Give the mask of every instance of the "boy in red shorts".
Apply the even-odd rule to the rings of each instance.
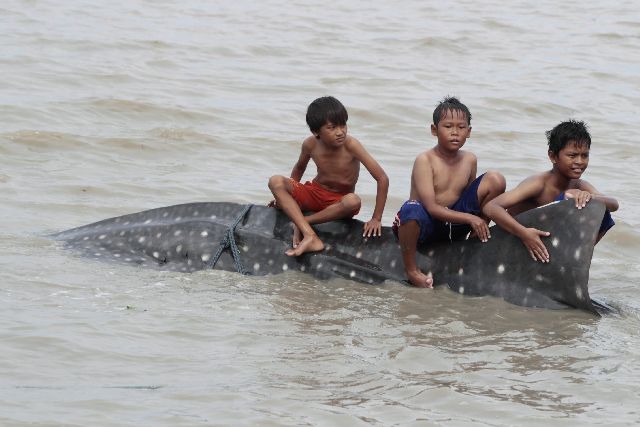
[[[324,245],[310,225],[354,216],[360,211],[361,199],[354,193],[359,174],[361,163],[377,182],[377,193],[374,211],[371,219],[364,226],[363,237],[381,236],[381,220],[386,201],[389,183],[388,177],[380,165],[365,149],[358,140],[347,134],[347,125],[348,115],[346,109],[336,98],[328,96],[316,99],[309,105],[306,116],[307,123],[313,135],[304,140],[299,158],[293,168],[290,178],[280,175],[274,175],[269,180],[269,187],[275,199],[270,205],[282,209],[293,222],[293,248],[286,251],[288,256],[298,256],[304,253],[323,250]],[[304,184],[300,183],[310,159],[317,165],[317,176]],[[312,211],[311,215],[305,216],[302,211]]]

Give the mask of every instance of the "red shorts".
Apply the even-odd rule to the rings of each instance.
[[[328,190],[315,182],[316,181],[307,181],[304,185],[292,179],[290,179],[293,189],[292,196],[303,211],[310,211],[317,212],[341,201],[344,196],[350,193],[339,193]],[[358,214],[359,210],[351,214],[354,216]]]

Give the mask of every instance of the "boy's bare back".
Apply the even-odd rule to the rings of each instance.
[[[526,211],[532,209],[554,202],[560,193],[568,193],[572,190],[588,191],[597,194],[597,192],[591,184],[582,179],[572,179],[567,182],[559,181],[558,176],[550,171],[546,171],[529,177],[522,181],[511,193],[506,196],[508,202],[510,198],[518,201],[514,203],[509,207],[508,212],[513,216]]]

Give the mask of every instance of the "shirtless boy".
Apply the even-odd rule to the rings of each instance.
[[[471,132],[471,114],[466,106],[455,97],[446,97],[436,108],[433,113],[432,135],[437,137],[437,145],[417,156],[413,166],[411,182],[410,200],[405,202],[396,216],[393,227],[399,239],[406,274],[411,284],[418,287],[433,288],[433,277],[421,271],[416,264],[417,246],[443,240],[464,239],[471,232],[485,243],[490,237],[488,221],[481,217],[481,209],[487,202],[503,192],[506,185],[504,177],[498,172],[489,171],[477,178],[477,157],[468,151],[461,150]]]
[[[588,166],[591,138],[584,122],[570,120],[561,123],[546,133],[549,147],[548,156],[552,164],[551,170],[526,178],[515,188],[495,198],[484,207],[483,213],[501,227],[520,238],[534,261],[549,262],[549,252],[540,237],[547,237],[551,233],[533,228],[526,228],[511,216],[555,201],[573,198],[575,201],[576,209],[581,209],[592,199],[601,200],[607,207],[597,239],[597,241],[615,224],[609,213],[617,210],[619,206],[617,200],[599,193],[594,186],[580,178]]]
[[[354,193],[361,163],[377,182],[377,191],[374,211],[371,219],[364,226],[363,237],[381,236],[381,221],[388,191],[389,180],[383,169],[365,149],[358,140],[347,134],[347,126],[348,114],[345,108],[336,98],[328,96],[316,99],[309,105],[306,116],[307,123],[313,135],[304,140],[299,158],[293,168],[290,178],[279,175],[271,176],[268,185],[275,199],[270,205],[282,209],[293,222],[293,248],[286,251],[288,256],[298,256],[304,253],[323,250],[324,245],[310,225],[354,216],[360,211],[361,199]],[[317,175],[312,181],[308,181],[304,184],[299,183],[311,158],[317,167]],[[312,211],[310,215],[304,216],[303,211]]]

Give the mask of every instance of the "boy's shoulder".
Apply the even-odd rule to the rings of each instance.
[[[454,155],[450,156],[446,156],[441,153],[436,146],[422,152],[417,155],[416,160],[420,159],[430,161],[444,160],[447,161],[466,161],[477,162],[477,156],[472,152],[460,149]]]

